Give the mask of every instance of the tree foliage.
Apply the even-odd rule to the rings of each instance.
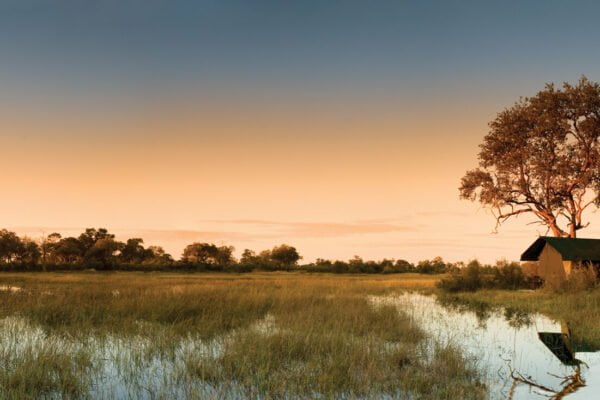
[[[296,265],[301,258],[295,247],[284,244],[273,247],[270,253],[270,260],[277,265],[285,269],[288,269]]]
[[[402,259],[363,260],[360,256],[355,256],[347,261],[321,259],[302,265],[298,262],[303,258],[295,247],[285,244],[257,252],[249,249],[244,250],[239,261],[234,257],[234,247],[230,246],[196,242],[186,246],[180,259],[176,261],[159,246],[145,246],[142,238],[131,238],[123,242],[116,240],[115,236],[104,229],[87,228],[80,236],[63,237],[60,233],[53,233],[36,241],[26,237],[20,237],[16,234],[5,229],[0,230],[0,270],[73,270],[90,269],[113,270],[167,270],[246,272],[257,270],[375,274],[384,273],[404,273],[411,272],[433,274],[445,273],[456,268],[457,264],[449,263],[438,257],[428,260],[419,261],[416,265]]]
[[[183,250],[182,261],[192,263],[221,266],[231,263],[233,260],[233,251],[236,249],[232,246],[218,246],[208,243],[200,243],[196,242],[189,245]]]
[[[600,85],[583,77],[574,85],[564,83],[561,89],[551,84],[531,98],[525,98],[501,112],[490,124],[490,129],[480,147],[478,168],[467,172],[461,181],[459,197],[479,202],[493,211],[498,225],[517,215],[526,214],[535,216],[536,222],[545,225],[556,236],[576,237],[576,232],[588,225],[583,218],[584,211],[590,207],[598,207],[600,198]]]
[[[0,231],[0,261],[7,263],[15,263],[23,265],[31,265],[35,264],[39,261],[41,254],[39,247],[36,243],[27,237],[21,238],[14,233],[2,228]]]

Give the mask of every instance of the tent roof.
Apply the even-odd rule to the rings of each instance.
[[[552,332],[539,332],[538,337],[544,344],[563,364],[570,365],[577,365],[579,360],[576,360],[574,352],[570,345],[569,337],[565,334]]]
[[[546,244],[550,245],[559,252],[564,260],[573,261],[600,261],[600,239],[589,239],[569,238],[551,237],[541,236],[521,255],[521,261],[537,261],[539,256]]]

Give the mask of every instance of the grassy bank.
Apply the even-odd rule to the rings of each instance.
[[[439,294],[450,301],[455,300],[476,310],[486,307],[503,307],[511,311],[518,311],[528,313],[541,313],[555,319],[569,324],[575,341],[587,347],[591,346],[600,349],[600,288],[590,290],[583,290],[574,292],[556,293],[542,289],[513,291],[499,290],[482,290],[475,292],[466,292],[449,295]]]
[[[381,276],[359,276],[289,273],[217,274],[105,273],[53,274],[31,273],[27,274],[1,274],[0,279],[0,314],[3,337],[0,343],[0,397],[36,398],[41,396],[96,397],[90,388],[106,380],[107,371],[115,375],[124,397],[187,398],[201,397],[300,398],[320,396],[326,398],[378,398],[385,394],[395,398],[406,398],[410,392],[418,398],[452,399],[484,397],[484,389],[472,364],[455,347],[440,345],[403,312],[392,306],[372,306],[366,296],[401,292],[408,289],[432,290],[437,279],[431,276],[412,274]]]

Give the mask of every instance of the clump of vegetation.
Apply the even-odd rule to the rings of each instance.
[[[416,367],[425,356],[419,352],[419,345],[424,337],[424,333],[393,307],[372,308],[363,297],[343,296],[336,298],[313,297],[305,306],[290,313],[288,300],[293,303],[299,300],[297,291],[272,309],[272,326],[265,331],[259,330],[241,333],[225,344],[223,355],[209,368],[201,368],[202,360],[193,357],[187,360],[190,373],[203,374],[213,381],[225,382],[234,381],[243,387],[246,394],[251,397],[258,395],[283,398],[303,393],[318,393],[328,398],[345,393],[357,397],[381,395],[393,392],[399,388],[396,380],[402,369],[411,366]]]
[[[83,398],[88,391],[91,381],[90,376],[95,371],[89,353],[80,347],[74,348],[62,342],[43,337],[31,338],[34,328],[17,319],[9,321],[4,320],[2,324],[2,342],[0,346],[0,398],[32,399],[45,398]],[[15,341],[16,336],[21,340]]]
[[[494,266],[481,264],[478,260],[473,260],[465,266],[456,267],[449,276],[442,279],[437,283],[437,287],[448,292],[473,291],[492,288],[514,290],[530,287],[530,283],[518,263],[501,260]]]
[[[310,298],[305,297],[304,289],[296,290],[290,288],[286,294],[282,293],[269,313],[270,320],[262,329],[235,335],[225,345],[223,354],[211,362],[193,354],[186,362],[188,373],[215,382],[235,382],[242,387],[246,397],[264,397],[289,398],[299,394],[329,398],[345,397],[378,398],[386,395],[393,396],[399,393],[410,393],[419,397],[437,397],[443,392],[447,398],[483,398],[486,389],[479,383],[478,373],[460,353],[449,346],[436,347],[432,356],[428,354],[424,332],[406,315],[391,305],[372,306],[364,296],[356,296],[345,291],[332,291],[311,294]],[[430,383],[432,369],[437,369],[435,389]]]

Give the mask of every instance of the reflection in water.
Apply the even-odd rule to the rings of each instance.
[[[448,341],[460,346],[468,357],[475,361],[484,374],[493,399],[561,399],[568,395],[568,400],[600,398],[600,350],[584,345],[572,337],[567,324],[561,324],[539,314],[528,314],[512,309],[493,309],[483,303],[457,303],[444,298],[438,300],[434,297],[417,294],[405,294],[401,296],[375,297],[371,300],[377,303],[386,303],[411,306],[413,318],[436,339]]]
[[[520,373],[516,371],[511,371],[511,376],[514,381],[514,386],[520,383],[535,388],[540,389],[553,394],[548,398],[555,399],[562,399],[567,395],[575,392],[580,388],[586,385],[585,381],[581,375],[581,366],[586,364],[575,357],[576,349],[572,340],[572,334],[568,322],[564,321],[561,324],[561,332],[539,332],[538,336],[540,340],[552,353],[562,363],[573,368],[572,374],[564,377],[561,382],[562,388],[556,392],[554,389],[543,386],[529,378],[525,377]]]
[[[549,399],[558,400],[562,399],[567,395],[575,392],[581,387],[585,386],[585,382],[581,376],[581,371],[579,366],[576,366],[572,375],[563,378],[561,382],[563,386],[559,391],[553,389],[542,385],[530,379],[515,371],[511,371],[511,376],[514,382],[509,393],[508,399],[512,400],[514,397],[515,390],[518,384],[524,384],[534,389],[538,389],[544,392],[549,393],[548,397]]]

